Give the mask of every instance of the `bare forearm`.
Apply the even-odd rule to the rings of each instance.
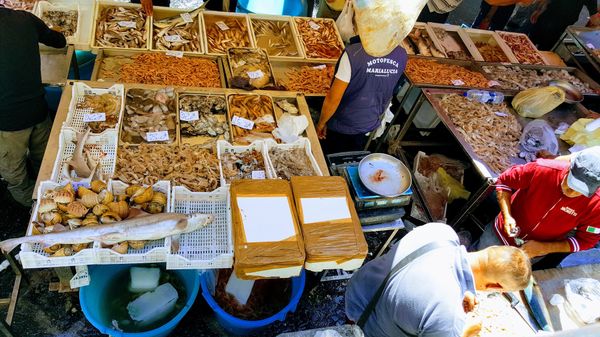
[[[334,114],[338,107],[340,102],[334,100],[328,95],[325,100],[322,108],[321,113],[318,124],[323,125],[325,125]]]
[[[521,247],[530,258],[542,256],[553,253],[566,253],[571,252],[570,246],[567,240],[560,241],[544,242],[529,240]]]
[[[511,205],[510,203],[512,195],[512,192],[506,191],[498,191],[497,194],[497,198],[500,209],[502,214],[504,218],[512,217],[511,212]]]

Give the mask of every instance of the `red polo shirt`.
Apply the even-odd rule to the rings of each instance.
[[[497,180],[496,191],[512,191],[511,206],[511,213],[521,231],[519,237],[525,240],[534,240],[542,242],[568,240],[572,252],[592,248],[600,239],[600,191],[596,192],[590,199],[585,196],[570,198],[562,194],[561,183],[562,179],[568,174],[569,162],[564,161],[537,159],[539,160],[523,165],[514,166],[500,175]],[[514,239],[505,236],[504,229],[504,220],[501,212],[497,217],[495,223],[496,233],[505,244],[515,245]],[[575,235],[569,235],[572,230]]]

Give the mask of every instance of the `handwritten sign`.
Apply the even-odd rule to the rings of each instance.
[[[167,56],[171,56],[179,58],[182,58],[184,54],[183,51],[167,51],[166,54]]]
[[[595,49],[595,46],[593,44],[589,43],[587,43],[586,46],[591,49]]]
[[[199,120],[199,112],[197,111],[188,111],[180,110],[180,120],[187,121],[194,121]]]
[[[165,40],[169,42],[181,42],[182,40],[181,36],[179,35],[165,35]]]
[[[508,113],[498,111],[494,113],[496,114],[494,115],[496,115],[500,117],[507,117],[508,115]]]
[[[185,23],[189,23],[193,22],[193,20],[190,14],[191,13],[181,13],[180,15],[181,17]]]
[[[83,116],[83,121],[84,123],[95,122],[99,122],[106,121],[106,114],[104,113],[85,113]]]
[[[132,21],[119,21],[118,24],[119,26],[129,28],[136,28],[136,22]]]
[[[150,142],[169,141],[169,136],[167,131],[159,131],[155,132],[148,132],[146,133],[147,141]]]
[[[265,75],[264,74],[261,70],[255,70],[257,71],[253,71],[247,72],[247,74],[250,79],[256,79],[261,78]]]
[[[260,170],[256,171],[252,171],[252,179],[266,179],[266,175],[264,170]]]
[[[458,80],[459,79],[455,80],[451,80],[451,83],[455,86],[463,86],[465,84],[462,80]]]
[[[320,65],[311,67],[314,69],[319,69],[319,70],[327,68],[326,67],[326,65],[324,64]]]
[[[231,120],[232,125],[235,125],[241,128],[249,130],[252,130],[254,126],[254,122],[244,118],[237,116],[233,116],[232,121]]]
[[[215,24],[223,31],[231,29],[224,23],[226,22],[221,21],[217,21]]]
[[[310,27],[314,30],[318,30],[320,29],[320,25],[316,23],[313,21],[309,21],[308,23]]]

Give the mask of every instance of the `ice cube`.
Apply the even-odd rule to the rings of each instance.
[[[129,287],[129,291],[136,293],[151,291],[157,288],[159,283],[161,269],[157,268],[133,267],[130,270],[131,281]]]
[[[156,288],[154,291],[148,292],[142,295],[127,305],[127,309],[130,316],[133,320],[137,322],[139,326],[146,326],[164,318],[173,310],[178,299],[178,294],[175,288],[169,283],[165,283]]]

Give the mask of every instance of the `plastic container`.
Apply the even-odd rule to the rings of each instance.
[[[205,273],[200,276],[200,284],[202,288],[202,295],[216,315],[217,320],[224,329],[233,334],[243,336],[253,334],[268,326],[276,321],[284,321],[288,312],[294,312],[302,295],[305,285],[305,272],[303,269],[300,275],[291,279],[292,285],[292,289],[291,298],[289,304],[276,314],[263,320],[251,321],[239,319],[229,314],[222,309],[215,300],[212,294],[215,283],[216,273]]]
[[[504,100],[504,95],[500,92],[489,91],[481,90],[477,90],[471,89],[473,90],[469,90],[463,94],[466,97],[470,100],[475,101],[482,103],[501,104]]]
[[[103,334],[107,334],[113,337],[161,337],[168,336],[175,328],[189,310],[197,297],[200,280],[199,275],[197,270],[180,270],[174,271],[180,278],[186,289],[186,304],[176,316],[161,327],[146,332],[132,333],[127,333],[115,330],[106,324],[109,320],[104,316],[108,313],[102,312],[101,305],[107,299],[103,296],[106,288],[115,275],[124,270],[134,265],[114,265],[98,266],[94,265],[89,267],[89,272],[91,280],[90,285],[81,288],[79,294],[81,308],[87,320]]]

